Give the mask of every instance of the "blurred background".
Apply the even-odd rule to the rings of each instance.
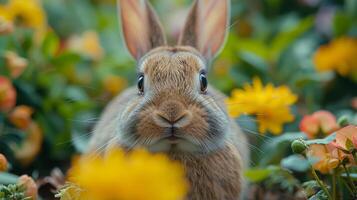
[[[86,149],[86,145],[92,129],[105,105],[115,96],[127,87],[136,83],[135,63],[125,48],[120,31],[115,0],[0,0],[0,153],[4,154],[10,163],[10,172],[14,174],[28,174],[36,178],[46,176],[55,168],[66,170],[73,159]],[[282,159],[291,153],[287,139],[292,135],[288,133],[299,131],[299,122],[303,115],[322,109],[330,110],[337,116],[345,115],[356,122],[357,95],[357,0],[232,0],[232,7],[230,32],[225,48],[213,64],[209,77],[209,82],[229,96],[233,88],[240,88],[247,83],[251,83],[254,77],[259,77],[264,84],[271,83],[276,86],[285,85],[298,97],[298,102],[291,107],[295,120],[284,125],[283,134],[273,139],[273,133],[259,133],[255,120],[248,116],[240,116],[237,120],[252,140],[252,167],[259,166],[279,165]],[[175,42],[192,0],[151,0],[161,19],[172,45]],[[299,171],[297,178],[303,180],[305,175]],[[340,63],[347,56],[348,63]]]

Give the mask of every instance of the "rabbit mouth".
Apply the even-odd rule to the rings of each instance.
[[[147,147],[150,151],[155,152],[190,152],[194,149],[190,148],[187,148],[187,146],[192,146],[193,144],[188,140],[182,136],[180,135],[174,134],[171,134],[164,136],[155,142],[151,144]]]

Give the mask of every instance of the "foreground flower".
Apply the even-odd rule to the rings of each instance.
[[[25,166],[31,163],[35,159],[37,155],[40,151],[42,146],[43,136],[42,130],[38,124],[36,122],[32,121],[31,123],[25,131],[26,135],[25,141],[18,147],[16,145],[14,148],[15,156],[18,161],[23,165]]]
[[[346,151],[352,151],[353,149],[357,149],[357,126],[351,125],[348,126],[341,129],[336,132],[336,137],[335,142],[331,143],[338,148],[342,149]]]
[[[24,187],[25,191],[25,195],[26,197],[30,197],[33,199],[31,200],[36,200],[38,195],[37,194],[37,186],[33,179],[30,177],[26,175],[22,175],[18,180],[18,184]]]
[[[5,55],[6,65],[9,70],[12,77],[15,78],[16,78],[22,74],[22,73],[26,68],[28,64],[27,60],[26,59],[19,56],[14,52],[6,52]]]
[[[345,76],[352,75],[352,77],[357,75],[357,38],[342,37],[332,41],[328,44],[320,46],[320,47],[315,54],[314,58],[314,62],[316,67],[318,71],[337,71],[340,75]]]
[[[255,77],[252,85],[246,84],[243,89],[244,90],[236,89],[232,91],[232,96],[225,101],[227,105],[229,114],[233,117],[237,117],[243,114],[251,114],[256,115],[259,126],[259,131],[262,133],[269,131],[274,134],[280,134],[282,131],[282,127],[284,123],[291,122],[294,120],[294,116],[292,115],[289,107],[297,101],[297,96],[292,93],[289,88],[285,86],[275,87],[271,84],[263,86],[261,80]]]
[[[309,139],[311,139],[328,135],[335,131],[340,127],[337,123],[336,118],[333,114],[328,111],[321,110],[321,111],[314,112],[312,115],[308,115],[304,116],[300,123],[300,130],[306,134]]]
[[[31,116],[33,112],[33,109],[27,106],[23,105],[19,106],[18,106],[12,111],[11,112],[9,116],[9,121],[13,124],[18,128],[25,130],[29,127],[32,121]]]
[[[0,76],[0,111],[8,111],[15,106],[16,100],[16,92],[14,87],[9,79],[3,76]]]
[[[143,150],[137,150],[127,155],[122,151],[117,149],[113,149],[103,158],[93,155],[88,155],[80,159],[69,172],[71,182],[80,186],[83,190],[82,199],[91,200],[144,200],[148,199],[163,200],[175,200],[184,199],[187,189],[187,184],[184,177],[184,170],[178,163],[174,163],[162,154],[152,155]]]
[[[0,152],[0,172],[5,171],[8,169],[8,163],[6,157],[2,154]]]
[[[313,144],[311,145],[310,145],[307,152],[307,156],[314,161],[313,164],[313,168],[321,172],[322,173],[328,173],[332,170],[336,168],[340,163],[347,155],[337,149],[332,145],[328,144],[328,145],[317,144]]]
[[[0,6],[0,16],[6,19],[7,20],[14,22],[27,27],[33,28],[37,30],[43,30],[46,25],[46,22],[45,13],[41,5],[38,0],[8,0],[8,2],[5,6]]]
[[[100,44],[99,37],[97,33],[93,31],[87,31],[82,34],[82,36],[74,36],[69,39],[67,44],[69,49],[80,54],[87,56],[93,59],[94,60],[98,60],[102,58],[104,53],[103,49]]]

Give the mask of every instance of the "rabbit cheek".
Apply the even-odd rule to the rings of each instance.
[[[191,137],[201,140],[205,138],[207,134],[206,133],[208,129],[209,125],[205,119],[206,115],[206,113],[201,109],[193,107],[191,107],[190,110],[192,110],[192,114],[193,114],[191,123],[187,126],[182,128],[181,131]]]

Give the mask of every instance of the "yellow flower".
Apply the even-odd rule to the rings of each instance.
[[[110,75],[106,77],[105,77],[103,81],[103,83],[105,91],[109,92],[112,96],[114,96],[116,95],[121,91],[127,86],[127,80],[119,76]]]
[[[152,155],[143,150],[137,150],[127,155],[121,150],[112,148],[104,158],[94,155],[87,155],[80,159],[69,172],[69,180],[83,189],[82,199],[91,200],[146,200],[150,199],[161,200],[175,200],[184,199],[186,193],[188,188],[184,175],[184,171],[181,165],[170,160],[162,154]]]
[[[332,41],[328,44],[320,46],[320,47],[315,54],[314,59],[315,66],[318,71],[329,71],[333,70],[338,72],[340,75],[345,76],[351,75],[352,77],[357,76],[357,38],[342,37]]]
[[[230,116],[234,117],[238,117],[243,114],[256,115],[259,127],[259,132],[264,133],[267,131],[269,131],[274,134],[280,134],[282,131],[282,125],[285,123],[290,122],[294,120],[294,116],[291,114],[289,106],[293,104],[297,101],[297,96],[292,93],[289,88],[285,86],[275,87],[271,84],[264,86],[263,85],[260,79],[254,77],[252,85],[246,84],[243,89],[235,89],[233,90],[230,98],[226,99],[226,102]]]
[[[18,23],[25,26],[39,30],[43,30],[46,26],[46,22],[45,13],[39,1],[37,0],[9,0],[8,4],[4,6],[0,6],[0,16],[10,21]]]
[[[102,58],[104,53],[103,49],[101,46],[99,38],[97,33],[93,31],[87,31],[82,34],[82,36],[73,36],[69,39],[67,44],[69,49],[80,54],[87,56],[93,59],[94,60],[98,60]]]

